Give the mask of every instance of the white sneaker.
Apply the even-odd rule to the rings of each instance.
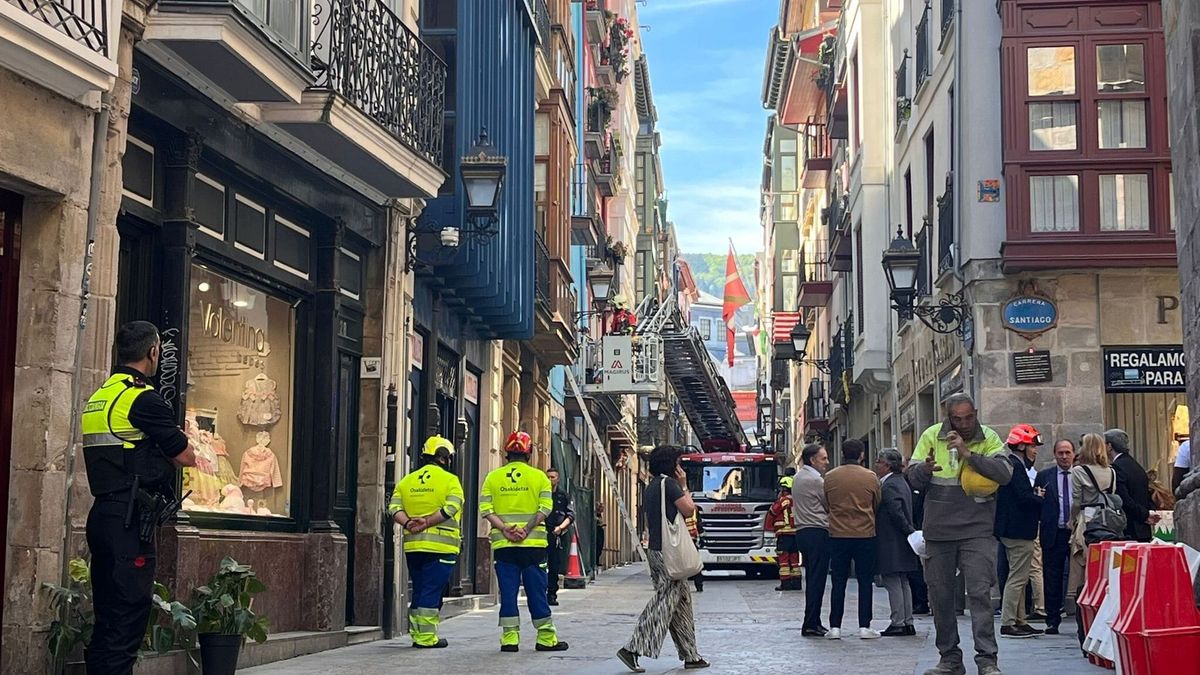
[[[841,633],[840,628],[830,628],[825,636],[826,639],[836,640],[841,638]]]
[[[877,631],[870,628],[860,628],[859,635],[860,639],[876,639],[881,637],[881,633]]]

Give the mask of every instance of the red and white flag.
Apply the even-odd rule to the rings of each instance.
[[[751,301],[749,293],[739,273],[733,248],[731,243],[726,265],[726,279],[724,293],[722,317],[725,323],[727,331],[727,354],[728,362],[731,368],[734,364],[734,354],[736,331],[734,319],[737,310]]]

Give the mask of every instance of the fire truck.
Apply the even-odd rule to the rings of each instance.
[[[774,454],[762,452],[699,451],[684,455],[681,462],[686,474],[692,497],[698,508],[701,533],[699,549],[706,570],[741,570],[752,576],[774,576],[777,572],[774,534],[765,530],[764,525],[767,512],[776,497],[779,469]]]
[[[671,299],[655,307],[644,301],[635,314],[649,317],[629,333],[605,335],[599,339],[583,338],[576,369],[567,379],[582,411],[587,409],[584,396],[662,395],[668,385],[673,390],[699,444],[682,458],[693,500],[698,504],[701,530],[700,551],[706,570],[735,569],[756,576],[777,574],[774,535],[764,530],[765,514],[776,497],[779,469],[774,455],[763,448],[751,448],[737,410],[736,400],[711,359],[697,330],[688,324]],[[610,475],[600,434],[589,416],[585,415],[594,450]],[[624,521],[636,537],[636,529],[624,504],[620,504]]]

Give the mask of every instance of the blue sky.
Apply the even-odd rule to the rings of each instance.
[[[768,36],[778,17],[778,3],[771,0],[648,0],[637,8],[663,142],[662,163],[669,202],[668,218],[675,222],[684,253],[726,253],[730,237],[739,254],[759,251],[762,237],[758,214],[763,142],[768,114],[761,105],[761,87]]]

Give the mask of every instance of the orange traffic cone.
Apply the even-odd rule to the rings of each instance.
[[[586,587],[586,580],[583,575],[581,561],[579,554],[578,541],[577,533],[573,531],[567,570],[564,580],[564,587],[571,589],[581,589]]]

